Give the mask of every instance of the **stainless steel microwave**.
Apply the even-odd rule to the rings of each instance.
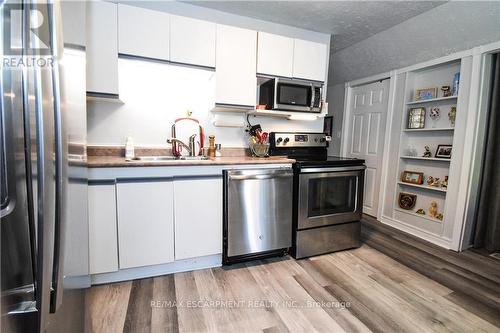
[[[272,78],[259,85],[259,105],[265,105],[265,110],[284,110],[306,112],[321,112],[323,84],[319,82],[279,78]]]

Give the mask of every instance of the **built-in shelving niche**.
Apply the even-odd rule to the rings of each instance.
[[[450,120],[448,114],[452,106],[457,107],[457,114],[468,111],[459,108],[463,93],[444,97],[440,88],[446,85],[453,89],[454,74],[462,71],[462,59],[452,61],[401,73],[397,82],[396,92],[400,94],[395,106],[394,113],[401,113],[393,118],[395,122],[393,129],[395,135],[392,144],[400,147],[393,147],[393,152],[390,159],[395,162],[388,167],[388,175],[385,205],[383,209],[383,216],[389,216],[393,225],[401,225],[403,229],[412,228],[433,238],[450,239],[452,227],[446,224],[454,224],[454,215],[453,206],[457,196],[449,191],[457,192],[459,177],[459,170],[453,171],[453,164],[460,165],[462,155],[460,147],[455,146],[462,141],[457,139],[463,132],[464,124],[460,123],[465,117],[457,117],[454,125]],[[408,113],[410,108],[421,107],[426,108],[425,127],[420,129],[408,129]],[[401,177],[404,170],[424,173],[424,183],[420,185],[407,184],[401,181]],[[401,192],[411,193],[417,195],[416,205],[410,210],[406,210],[399,207],[398,199]],[[416,89],[438,87],[438,95],[434,98],[427,100],[417,101],[415,97]],[[453,145],[452,155],[451,159],[444,159],[435,157],[437,145]],[[442,180],[448,175],[448,188],[430,186],[425,182],[428,176],[438,177]],[[437,203],[438,212],[444,214],[444,219],[441,221],[429,215],[429,208],[433,200]],[[437,106],[440,110],[440,118],[435,120],[430,118],[430,109]],[[430,148],[432,154],[430,158],[422,156],[426,145]],[[421,208],[425,210],[425,215],[417,214],[416,211]],[[460,87],[465,85],[460,81]]]

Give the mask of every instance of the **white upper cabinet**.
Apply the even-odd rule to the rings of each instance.
[[[86,2],[86,34],[87,46],[86,50],[87,64],[87,92],[100,93],[118,95],[118,79],[117,16],[117,5],[109,2],[93,1]]]
[[[216,103],[251,107],[255,107],[256,97],[256,76],[257,32],[250,30],[223,25],[217,25],[216,52]]]
[[[132,182],[120,182],[116,185],[117,197],[118,238],[119,252],[119,265],[120,269],[168,263],[174,261],[174,231],[173,200],[173,188],[172,181]]]
[[[258,39],[257,68],[257,73],[287,77],[292,77],[293,65],[294,39],[264,32],[258,32]]]
[[[86,3],[82,1],[61,1],[62,22],[63,30],[63,40],[65,45],[70,47],[75,46],[81,46],[85,47],[85,19]]]
[[[211,22],[179,16],[171,15],[170,18],[170,60],[174,62],[197,65],[211,67],[215,67],[216,24]]]
[[[170,24],[170,15],[165,13],[126,5],[118,4],[118,15],[119,53],[124,54],[164,60],[169,60],[170,48],[169,36]]]
[[[327,55],[327,45],[319,43],[297,39],[295,39],[294,47],[293,68],[293,77],[296,78],[307,79],[321,81],[326,81]]]
[[[175,259],[179,260],[222,253],[222,178],[206,178],[204,179],[190,179],[174,180],[175,210]],[[196,205],[195,209],[192,205]]]

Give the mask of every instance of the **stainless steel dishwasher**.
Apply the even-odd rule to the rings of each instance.
[[[293,178],[292,168],[280,168],[278,169],[228,170],[223,171],[224,179],[224,210],[223,233],[223,264],[227,264],[279,255],[285,255],[291,246],[292,226]]]

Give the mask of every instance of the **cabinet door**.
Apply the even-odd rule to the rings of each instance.
[[[178,180],[174,180],[175,206],[175,259],[178,260],[222,253],[222,178],[206,178],[208,179]]]
[[[216,103],[254,107],[256,102],[256,52],[257,32],[250,30],[222,25],[217,25],[216,52]]]
[[[86,6],[85,2],[81,1],[61,1],[62,24],[63,28],[63,39],[65,46],[81,46],[85,47],[85,12]]]
[[[295,39],[294,42],[293,77],[320,81],[324,82],[326,80],[327,54],[327,45],[319,43],[297,39]]]
[[[117,231],[116,210],[116,205],[115,184],[108,185],[89,185],[88,190],[88,199],[89,239],[89,263],[90,273],[94,274],[117,271],[118,267]]]
[[[125,182],[117,184],[117,205],[118,225],[119,265],[120,269],[167,263],[174,261],[174,239],[173,216],[173,188],[172,181],[156,181],[154,182]]]
[[[136,7],[118,4],[118,17],[119,53],[163,60],[169,60],[169,35],[170,15],[165,13]]]
[[[215,67],[216,24],[211,22],[188,18],[186,17],[171,15],[170,28],[170,60],[174,62],[212,67]]]
[[[262,32],[258,32],[257,73],[287,77],[292,77],[293,62],[294,42],[292,38]]]
[[[117,34],[117,5],[109,2],[93,1],[86,2],[87,8],[86,23],[86,33],[87,47],[86,51],[87,61],[87,91],[91,92],[118,95],[118,63]]]

